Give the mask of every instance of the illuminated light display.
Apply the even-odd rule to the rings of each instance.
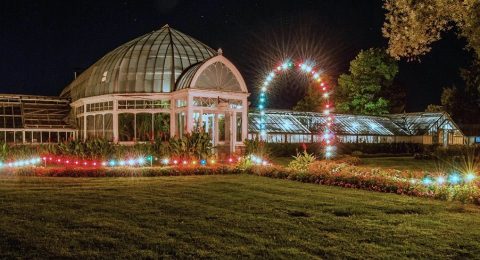
[[[57,165],[61,165],[77,167],[101,167],[101,166],[105,167],[126,166],[136,167],[140,166],[144,166],[146,161],[145,157],[132,158],[117,160],[112,159],[104,161],[100,160],[87,160],[75,158],[58,157],[58,158],[51,156],[45,156],[39,159],[41,161],[43,160],[45,166],[50,164]]]
[[[422,181],[423,184],[429,186],[427,185],[431,185],[433,182],[433,181],[430,177],[425,177]]]
[[[260,112],[260,140],[267,140],[267,132],[265,116],[265,111],[267,99],[267,88],[274,78],[276,74],[282,73],[288,71],[293,68],[296,67],[308,77],[312,78],[314,81],[319,82],[319,87],[323,93],[322,95],[325,100],[325,106],[323,114],[327,116],[327,121],[324,126],[323,142],[325,143],[325,156],[327,159],[333,156],[333,150],[332,141],[335,137],[332,131],[332,125],[333,119],[331,115],[332,110],[332,106],[329,100],[330,93],[327,84],[321,80],[320,74],[310,62],[303,62],[295,63],[289,60],[286,60],[276,67],[273,71],[269,72],[260,90],[258,109]]]
[[[455,173],[454,173],[448,176],[448,182],[452,184],[459,184],[457,183],[461,182],[461,178],[459,174]]]
[[[43,160],[45,166],[49,165],[62,165],[76,167],[130,167],[153,166],[152,164],[153,160],[157,160],[152,156],[141,157],[135,158],[119,159],[101,160],[85,160],[76,158],[72,158],[48,156],[43,157],[38,159],[40,163]],[[203,159],[199,161],[192,159],[193,160],[162,158],[164,159],[159,160],[159,164],[166,166],[170,165],[179,166],[187,166],[201,164],[199,165],[205,166],[208,164],[213,165],[218,162],[214,159],[207,160]],[[17,166],[31,164],[35,161],[31,160],[29,162],[25,161],[13,162],[9,163],[12,167]],[[219,162],[230,164],[236,161],[231,157]],[[0,165],[1,168],[1,162]]]
[[[465,177],[465,182],[470,182],[474,180],[475,178],[475,174],[470,172],[468,172]]]
[[[22,160],[13,161],[5,162],[0,162],[0,168],[7,167],[13,168],[14,167],[19,167],[34,166],[40,163],[41,163],[42,159],[38,157],[36,157],[34,158]]]

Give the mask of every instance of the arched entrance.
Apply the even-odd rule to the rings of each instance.
[[[306,61],[299,62],[295,62],[288,60],[280,64],[267,75],[260,89],[258,104],[258,109],[260,112],[260,139],[267,141],[267,124],[265,116],[266,102],[270,87],[276,75],[290,71],[295,68],[304,75],[317,84],[318,88],[323,94],[322,96],[324,100],[323,113],[325,117],[325,123],[318,134],[322,137],[320,139],[324,145],[324,154],[325,158],[329,158],[333,156],[334,144],[334,138],[333,125],[334,119],[332,113],[333,105],[330,101],[331,91],[330,87],[322,80],[319,70],[315,68],[314,63]]]

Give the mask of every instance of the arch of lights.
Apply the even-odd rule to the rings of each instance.
[[[333,144],[335,135],[332,129],[334,120],[331,112],[333,107],[330,101],[331,89],[321,78],[319,70],[309,61],[295,63],[290,60],[286,60],[269,73],[261,86],[258,105],[258,109],[260,113],[260,140],[267,140],[266,116],[265,115],[266,104],[268,91],[271,84],[276,75],[289,71],[295,68],[297,69],[315,83],[320,90],[321,90],[323,99],[324,99],[323,112],[326,118],[325,124],[318,134],[321,135],[320,141],[321,139],[324,144],[324,154],[327,159],[333,156],[334,144]]]

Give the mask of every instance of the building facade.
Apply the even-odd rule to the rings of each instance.
[[[216,51],[203,43],[166,25],[160,29],[131,40],[108,53],[73,80],[62,92],[59,97],[50,97],[26,95],[0,95],[0,142],[19,144],[30,144],[60,142],[72,139],[86,140],[92,138],[103,138],[119,144],[130,144],[180,136],[193,131],[202,131],[209,134],[215,147],[232,153],[242,147],[244,139],[258,136],[261,115],[254,111],[248,113],[248,92],[244,79],[237,69],[223,54],[221,49]],[[335,130],[337,142],[356,143],[401,143],[405,142],[429,144],[458,145],[472,143],[465,136],[447,113],[408,113],[382,116],[335,115]],[[325,124],[325,116],[319,113],[266,110],[267,141],[286,143],[310,143],[320,141],[320,127]]]
[[[167,25],[160,29],[130,41],[107,54],[81,74],[61,92],[61,97],[71,99],[72,115],[78,130],[78,138],[85,140],[89,138],[104,138],[120,144],[149,141],[158,138],[167,139],[174,136],[181,136],[188,132],[201,131],[209,133],[215,146],[223,148],[232,152],[238,147],[243,145],[243,141],[247,136],[247,98],[249,94],[245,82],[237,68],[223,55],[221,49],[216,51],[195,39],[171,28]]]
[[[461,130],[446,112],[430,113],[424,113],[412,113],[392,114],[381,116],[374,116],[339,114],[334,115],[334,130],[337,142],[346,143],[416,143],[429,145],[434,144],[446,146],[471,144]],[[267,110],[265,113],[267,133],[267,141],[275,143],[312,143],[321,141],[321,127],[326,121],[326,117],[323,113],[290,111],[284,110]],[[256,138],[260,131],[260,114],[253,112],[249,114],[249,139]]]

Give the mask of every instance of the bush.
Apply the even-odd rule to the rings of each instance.
[[[309,167],[316,159],[315,155],[307,153],[305,150],[303,153],[299,153],[295,156],[293,156],[294,160],[293,160],[288,164],[288,168],[292,170],[303,172],[307,170],[308,170]]]
[[[361,160],[359,157],[346,155],[342,155],[335,158],[334,161],[338,163],[343,163],[351,165],[360,165],[362,161]]]
[[[214,175],[237,174],[241,172],[236,168],[229,166],[219,166],[215,167],[137,167],[139,168],[131,167],[101,168],[85,168],[63,167],[36,167],[14,168],[3,169],[2,174],[9,176],[26,176],[49,177],[144,177],[167,176],[207,175]]]
[[[380,169],[365,167],[353,166],[346,163],[341,163],[333,161],[316,161],[311,164],[307,171],[295,170],[291,168],[284,168],[276,166],[263,167],[257,166],[253,166],[245,170],[246,173],[262,176],[292,180],[296,181],[352,188],[383,192],[425,197],[430,197],[442,200],[452,200],[459,201],[463,203],[469,202],[480,203],[480,194],[479,187],[475,184],[447,185],[438,185],[426,186],[419,182],[412,182],[411,178],[419,179],[424,176],[424,172],[401,171],[390,169]]]
[[[270,151],[268,146],[267,148],[267,143],[264,141],[260,140],[257,135],[257,137],[253,140],[247,139],[244,141],[245,149],[245,153],[248,155],[254,155],[260,158],[268,158],[270,154]]]

